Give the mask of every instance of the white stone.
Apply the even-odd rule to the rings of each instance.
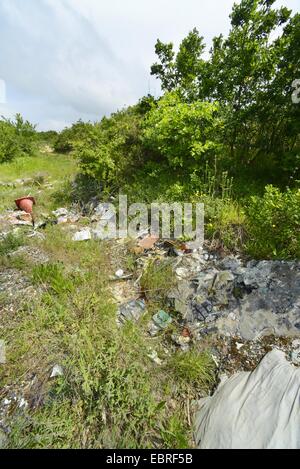
[[[73,241],[83,241],[90,240],[92,239],[92,235],[90,229],[87,229],[80,231],[74,234],[72,238]]]

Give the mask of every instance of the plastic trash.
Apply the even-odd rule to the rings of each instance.
[[[92,235],[90,229],[86,229],[75,233],[72,239],[74,241],[83,241],[90,240],[92,239]]]
[[[55,365],[52,370],[50,377],[51,378],[60,377],[58,376],[63,376],[63,368],[59,365]]]
[[[153,316],[152,321],[148,329],[151,336],[157,335],[156,334],[160,331],[165,329],[169,326],[168,325],[172,323],[172,319],[170,315],[161,309],[160,311]]]
[[[144,301],[145,300],[132,300],[124,304],[119,307],[119,320],[122,324],[123,323],[127,320],[131,320],[138,321],[145,311],[146,309],[146,305]]]

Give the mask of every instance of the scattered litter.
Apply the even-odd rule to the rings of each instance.
[[[58,218],[59,217],[67,216],[69,212],[66,208],[60,208],[52,212],[54,216]]]
[[[63,370],[63,368],[59,365],[55,365],[52,370],[50,377],[50,378],[54,378],[57,377],[62,376],[64,375]]]
[[[28,407],[28,403],[24,398],[20,398],[19,402],[18,403],[18,407],[21,408],[26,408]]]
[[[68,222],[68,217],[66,216],[61,216],[57,218],[57,224],[64,224]]]
[[[191,309],[193,317],[193,319],[200,322],[203,321],[207,321],[210,316],[213,312],[213,307],[212,303],[208,300],[206,300],[201,303],[197,303],[197,301],[193,300],[191,304]]]
[[[97,219],[108,221],[114,218],[115,216],[115,214],[113,210],[111,210],[111,204],[107,203],[101,203],[95,207],[94,212]]]
[[[152,318],[152,322],[151,323],[148,330],[151,336],[155,336],[158,332],[165,329],[172,323],[172,319],[170,315],[161,309],[159,312],[155,314]]]
[[[79,215],[65,208],[60,208],[56,210],[51,213],[56,217],[56,223],[58,224],[75,223],[79,221],[80,217]]]
[[[175,270],[175,272],[177,277],[184,279],[189,277],[190,276],[190,272],[187,268],[181,267],[180,267]]]
[[[191,338],[192,335],[190,330],[186,327],[184,328],[183,329],[181,334],[183,337],[187,337]]]
[[[181,334],[173,334],[172,336],[172,340],[178,345],[180,346],[183,351],[184,351],[188,350],[191,339],[189,336],[185,336]]]
[[[120,269],[115,272],[115,274],[111,278],[112,282],[114,280],[127,280],[133,277],[133,274],[125,274],[123,270],[121,269]]]
[[[132,300],[124,304],[119,307],[119,316],[118,318],[120,323],[124,323],[127,320],[131,320],[138,321],[145,311],[146,309],[146,305],[144,301],[145,300]]]
[[[147,354],[150,359],[155,363],[158,365],[162,365],[163,363],[163,362],[158,356],[157,352],[153,350],[151,350],[150,353]]]
[[[145,237],[138,242],[138,247],[139,247],[145,250],[152,249],[154,245],[158,240],[159,238],[156,236],[149,235]]]
[[[75,233],[72,238],[73,241],[82,241],[91,240],[92,238],[91,230],[89,229],[85,229]]]
[[[35,230],[36,231],[33,231],[29,233],[28,233],[27,237],[30,238],[37,238],[41,240],[45,240],[46,238],[44,234]]]
[[[156,314],[154,315],[152,319],[157,326],[163,329],[167,327],[172,321],[172,319],[170,315],[163,310],[161,310]]]
[[[32,222],[32,219],[31,214],[24,211],[23,211],[17,215],[17,219],[21,221]]]
[[[20,220],[19,221],[16,217],[16,219],[11,220],[11,224],[13,225],[26,226],[32,226],[32,220],[31,222]]]
[[[121,269],[120,269],[116,271],[115,276],[118,278],[122,278],[124,275],[124,271]]]
[[[300,339],[294,339],[292,343],[291,359],[294,365],[300,365]]]
[[[300,349],[300,339],[294,339],[292,342],[292,348],[295,349]]]
[[[239,350],[245,345],[242,343],[236,342],[236,346],[237,350]]]
[[[6,352],[5,344],[4,340],[0,340],[0,365],[6,363],[6,355],[5,350]]]
[[[296,351],[292,351],[291,354],[291,359],[293,363],[293,364],[298,365],[300,365],[300,349]]]
[[[12,225],[27,226],[32,226],[32,215],[22,210],[17,210],[13,211],[9,211],[4,215],[4,219],[9,223]]]
[[[143,254],[144,250],[142,247],[138,246],[134,246],[131,250],[136,256]]]

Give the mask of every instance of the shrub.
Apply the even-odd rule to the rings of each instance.
[[[79,161],[82,174],[94,178],[103,183],[104,187],[117,188],[121,182],[132,176],[135,169],[143,164],[143,155],[140,140],[142,115],[138,106],[125,109],[114,114],[109,118],[103,118],[100,123],[90,126],[87,132],[78,139],[75,146],[75,155]]]
[[[44,131],[38,132],[38,138],[41,142],[50,144],[54,145],[55,144],[57,140],[59,135],[58,132],[51,130],[47,131]]]
[[[13,124],[15,126],[18,143],[20,150],[21,154],[30,155],[35,149],[37,138],[37,134],[34,126],[29,121],[25,121],[20,114],[16,114],[15,121]]]
[[[14,121],[7,119],[0,120],[0,163],[8,162],[19,156],[30,155],[35,150],[36,136],[35,126],[24,120],[20,114],[17,114]]]
[[[4,121],[0,121],[0,163],[7,162],[12,160],[19,155],[19,146],[16,138],[16,134],[14,126],[10,122]]]
[[[246,209],[249,240],[247,244],[247,249],[250,254],[256,257],[276,258],[285,258],[300,257],[300,189],[296,190],[287,189],[286,192],[282,192],[277,188],[270,185],[265,188],[265,192],[264,197],[252,196]]]
[[[221,122],[217,115],[218,107],[217,103],[212,103],[197,101],[190,103],[183,102],[178,93],[172,92],[167,94],[159,101],[158,105],[149,112],[145,120],[144,131],[144,143],[146,147],[159,154],[165,159],[172,168],[186,168],[190,171],[198,168],[218,154],[221,148],[218,142],[217,137]]]
[[[80,141],[86,137],[89,133],[90,129],[93,128],[93,124],[89,123],[85,123],[80,120],[74,124],[70,127],[65,129],[60,132],[54,141],[54,150],[59,153],[68,153],[74,150],[76,142]]]

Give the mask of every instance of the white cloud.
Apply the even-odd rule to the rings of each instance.
[[[173,41],[176,46],[195,25],[209,45],[214,35],[227,31],[229,26],[228,17],[233,1],[210,0],[210,2],[197,0],[154,0],[147,2],[136,0],[111,0],[107,2],[96,0],[24,0],[0,0],[0,42],[1,46],[0,65],[0,78],[6,81],[8,105],[0,107],[0,113],[20,112],[34,122],[38,122],[41,128],[55,127],[60,128],[80,118],[94,120],[119,108],[132,103],[149,91],[159,93],[159,85],[150,74],[150,66],[155,61],[154,46],[158,37],[164,41]],[[296,7],[296,0],[286,0],[281,3]]]

